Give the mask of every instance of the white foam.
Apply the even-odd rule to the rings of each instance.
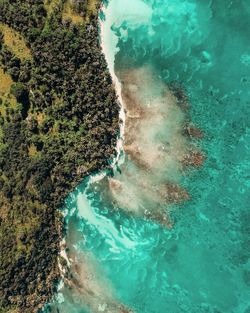
[[[128,238],[124,233],[119,231],[115,226],[112,221],[112,220],[102,215],[97,214],[94,210],[94,208],[90,205],[89,201],[84,193],[79,193],[77,197],[78,216],[84,219],[88,223],[95,227],[103,237],[109,245],[113,252],[119,253],[121,249],[125,248],[126,249],[131,249],[136,246],[136,242]],[[120,243],[120,245],[117,244]]]
[[[102,10],[105,16],[105,21],[100,20],[101,32],[101,46],[107,62],[109,71],[111,75],[112,79],[120,105],[120,110],[119,117],[122,122],[120,128],[120,136],[117,141],[117,147],[116,145],[117,154],[116,158],[113,160],[112,165],[119,164],[119,165],[124,162],[123,153],[123,146],[125,129],[126,117],[123,100],[121,94],[122,94],[121,89],[122,90],[121,84],[116,75],[114,70],[115,56],[118,51],[118,38],[115,33],[111,29],[113,25],[119,25],[125,20],[131,23],[146,23],[151,17],[152,13],[152,9],[147,6],[143,1],[139,0],[134,0],[133,3],[128,3],[123,0],[111,0],[107,7],[103,6]]]

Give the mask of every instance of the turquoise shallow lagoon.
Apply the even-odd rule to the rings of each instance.
[[[190,200],[170,208],[173,228],[167,228],[141,218],[133,216],[115,206],[105,194],[102,184],[85,182],[68,198],[65,209],[69,226],[67,239],[75,250],[89,256],[94,268],[93,283],[87,292],[71,297],[70,293],[75,291],[60,292],[57,306],[58,312],[72,313],[97,312],[123,312],[115,307],[111,309],[106,308],[104,299],[114,299],[139,313],[250,313],[250,199],[249,195],[250,177],[249,167],[250,153],[250,107],[250,8],[249,1],[200,0],[111,0],[106,11],[105,31],[106,56],[111,72],[126,68],[134,68],[149,65],[159,80],[168,85],[179,83],[188,95],[190,104],[189,119],[205,133],[204,138],[197,144],[206,156],[205,164],[200,169],[191,169],[180,178],[180,184],[186,188],[191,196]],[[100,289],[97,296],[89,295],[96,285]],[[155,88],[153,83],[149,88]]]

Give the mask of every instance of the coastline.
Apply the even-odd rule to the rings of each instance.
[[[119,135],[116,141],[116,153],[110,165],[111,170],[115,170],[116,165],[122,165],[124,162],[124,158],[125,148],[124,143],[126,128],[126,105],[122,96],[122,85],[115,73],[113,68],[113,64],[109,62],[107,41],[105,43],[105,33],[108,29],[104,28],[110,26],[105,25],[105,20],[101,19],[100,15],[102,12],[106,19],[107,13],[107,6],[103,3],[98,10],[99,11],[98,26],[101,52],[104,55],[109,73],[112,79],[112,85],[117,97],[120,110],[119,113]],[[60,257],[66,261],[63,267],[60,263],[59,257],[58,262],[61,276],[61,280],[59,284],[56,297],[62,301],[64,301],[63,294],[59,292],[64,288],[64,279],[68,282],[67,274],[70,273],[72,267],[74,267],[74,260],[69,257],[66,250],[66,241],[64,237],[60,244],[61,249],[60,252]],[[172,227],[171,223],[168,217],[161,213],[162,212],[154,214],[148,211],[144,217],[152,220],[164,225],[168,228]],[[107,176],[107,169],[103,169],[96,173],[85,176],[86,182],[86,187],[89,185],[100,181]],[[167,191],[171,194],[178,194],[176,199],[170,201],[174,202],[179,202],[188,200],[188,196],[185,191],[179,189],[175,186],[168,186]],[[73,215],[76,211],[70,212],[64,210],[63,213],[65,221],[69,217]],[[128,125],[130,116],[128,113]],[[176,97],[176,106],[178,101]]]
[[[99,10],[99,26],[101,45],[102,51],[106,60],[109,72],[111,76],[113,83],[114,89],[118,98],[118,102],[120,106],[119,119],[120,117],[120,129],[119,138],[117,139],[117,143],[116,148],[117,154],[113,161],[112,166],[113,168],[117,162],[118,162],[121,155],[124,150],[123,146],[124,140],[125,128],[126,120],[126,116],[124,103],[122,97],[122,89],[121,84],[119,80],[114,71],[109,63],[107,56],[107,51],[108,47],[105,44],[105,21],[101,20],[100,15],[101,11],[102,12],[106,20],[107,12],[107,6],[103,3]]]
[[[115,170],[116,165],[121,165],[125,162],[123,157],[127,148],[124,143],[126,130],[126,105],[122,96],[122,85],[114,71],[114,64],[111,64],[108,55],[109,52],[107,42],[105,42],[105,32],[109,31],[106,27],[110,27],[110,25],[105,25],[105,21],[107,16],[108,4],[102,4],[98,10],[99,11],[98,24],[100,44],[102,53],[106,61],[108,69],[112,79],[112,85],[116,94],[120,108],[119,115],[120,122],[119,125],[120,128],[116,143],[116,154],[110,165],[111,170]],[[189,197],[188,193],[180,188],[178,189],[175,185],[168,187],[168,192],[171,195],[177,193],[176,199],[169,201],[174,203],[178,202],[187,201]],[[103,169],[96,173],[85,176],[86,187],[90,184],[98,182],[105,178],[107,175],[107,170]],[[183,113],[183,120],[181,123],[180,128],[185,125],[183,121],[187,118],[179,102],[182,102],[175,93],[175,90],[168,89],[171,95],[170,98],[176,107],[180,107],[179,111]],[[66,262],[70,268],[71,263],[70,257],[68,258],[66,250],[65,237],[60,244],[61,248],[60,255]],[[169,220],[166,223],[166,218],[160,216],[152,217],[150,214],[149,218],[165,225],[166,224],[168,228],[170,224]],[[65,211],[63,213],[64,219],[74,214],[75,211],[70,213]],[[130,118],[133,119],[133,113],[128,114],[128,124],[132,124]],[[183,140],[190,139],[191,135],[189,134],[183,135]],[[66,271],[60,266],[62,278],[65,276]],[[184,166],[188,167],[193,166],[192,160]],[[133,158],[135,157],[131,151],[127,153]],[[105,20],[102,20],[100,16],[102,12]],[[184,147],[182,154],[185,155],[184,151],[187,147]],[[199,136],[192,136],[199,139]],[[128,112],[132,109],[128,107]],[[202,162],[196,166],[201,166]],[[187,99],[182,100],[186,103]],[[179,163],[183,165],[179,159]],[[160,221],[162,217],[163,222]],[[186,142],[183,146],[187,145]],[[178,156],[176,156],[177,160]]]
[[[105,18],[107,13],[107,5],[102,4],[98,10],[99,12],[98,25],[100,40],[100,44],[101,50],[105,58],[109,72],[111,76],[114,89],[117,96],[119,107],[120,105],[119,120],[119,127],[120,125],[119,135],[117,139],[116,148],[116,154],[114,158],[111,163],[111,168],[114,169],[117,164],[123,162],[122,156],[124,152],[124,142],[125,126],[126,116],[124,103],[122,97],[122,88],[118,78],[115,74],[110,65],[108,61],[107,54],[107,47],[105,44],[105,24],[105,20],[100,19],[100,13],[104,13]],[[66,251],[67,247],[66,244],[65,235],[60,243],[60,248],[61,248],[58,259],[58,265],[60,272],[61,279],[58,286],[56,297],[61,299],[63,302],[63,296],[60,292],[64,286],[64,280],[66,277],[68,268],[69,271],[72,264],[72,260],[68,256]],[[103,179],[107,174],[105,169],[100,172],[89,175],[87,184],[95,183]],[[65,260],[66,264],[67,269],[61,265],[59,257]],[[68,212],[63,211],[62,213],[65,221],[66,217],[72,215]]]
[[[94,25],[99,28],[101,44],[98,51],[103,51],[112,80],[109,79],[110,87],[114,88],[119,101],[119,109],[117,110],[120,120],[113,143],[114,151],[107,168],[97,170],[97,174],[87,174],[83,183],[68,197],[75,203],[65,206],[65,222],[69,221],[65,241],[61,242],[61,255],[67,262],[61,269],[65,279],[65,286],[58,284],[58,290],[63,287],[62,296],[57,298],[57,303],[63,302],[55,312],[81,312],[87,302],[93,312],[112,312],[107,307],[107,296],[112,284],[117,292],[113,299],[122,299],[132,307],[143,306],[142,310],[159,312],[163,310],[178,311],[180,307],[191,311],[197,309],[225,310],[242,306],[245,299],[246,281],[234,280],[235,273],[240,272],[234,261],[236,257],[235,251],[231,246],[236,234],[243,240],[244,232],[235,232],[227,238],[230,242],[219,240],[221,235],[227,233],[228,223],[224,223],[219,209],[216,213],[214,202],[207,198],[206,188],[214,192],[215,184],[209,189],[211,181],[202,180],[205,172],[195,176],[198,185],[191,186],[191,180],[185,180],[187,190],[181,190],[177,184],[169,184],[159,185],[157,193],[163,199],[157,199],[150,191],[153,182],[160,182],[168,176],[157,176],[154,180],[150,174],[169,167],[156,162],[173,147],[174,159],[178,160],[178,168],[183,176],[192,168],[202,166],[205,157],[198,148],[197,140],[204,138],[203,132],[192,124],[192,111],[188,112],[192,99],[181,85],[171,85],[166,87],[172,96],[173,104],[183,116],[178,133],[190,144],[179,150],[168,141],[159,147],[157,155],[147,155],[146,150],[152,152],[153,145],[150,141],[147,147],[140,134],[150,131],[147,117],[151,116],[152,131],[159,125],[156,113],[157,105],[151,111],[134,104],[138,96],[134,87],[134,99],[131,99],[131,91],[128,86],[139,86],[145,75],[140,75],[138,85],[136,75],[130,71],[122,73],[116,68],[116,73],[106,58],[108,50],[115,51],[105,40],[105,22],[99,20]],[[129,222],[123,229],[124,219],[112,214],[105,206],[109,199],[105,197],[105,181],[113,183],[113,200],[117,195],[115,205],[120,201],[121,205],[114,206],[119,210],[122,206],[126,209],[138,199],[139,191],[145,191],[139,200],[149,197],[159,207],[156,200],[163,200],[164,211],[166,202],[172,203],[187,202],[193,196],[195,205],[186,204],[184,215],[176,215],[174,226],[170,231],[160,228],[156,231],[151,223],[144,233],[136,223],[134,229]],[[127,246],[123,254],[116,250],[120,245],[116,237],[119,232],[131,234],[135,235],[141,231],[138,242],[148,241],[148,247],[137,249],[130,255],[131,247]],[[142,174],[149,170],[135,186],[135,198],[129,198],[132,194],[130,188],[124,197],[119,198],[123,188],[122,184],[131,186],[135,180],[134,169],[130,172],[125,163],[132,160]],[[149,211],[143,217],[172,228],[171,216],[163,216],[161,210],[155,214]],[[98,269],[95,260],[109,273],[106,280],[94,279]],[[222,199],[223,211],[229,212],[233,199],[222,198],[218,191],[218,199]],[[132,138],[138,136],[137,145],[128,145],[128,132]],[[173,130],[171,123],[177,120],[169,117],[163,123]],[[75,230],[80,231],[79,243],[72,234],[72,224]],[[195,188],[205,195],[200,203]],[[234,298],[235,286],[238,291],[243,289],[243,294]],[[112,220],[120,227],[116,233],[112,229]],[[227,288],[220,293],[224,281],[228,281]],[[135,121],[139,123],[136,131],[131,131]],[[227,217],[238,228],[235,220],[231,220],[231,210]],[[107,8],[103,6],[98,9],[107,14]],[[212,175],[217,175],[221,169],[217,168]],[[115,166],[124,159],[120,169]],[[87,290],[93,293],[83,298]],[[145,118],[144,127],[141,128],[142,118]],[[237,255],[241,257],[241,249],[237,249]],[[89,250],[94,260],[87,257]],[[131,236],[133,242],[137,242],[137,237]],[[72,305],[74,310],[67,309],[67,305]],[[136,149],[142,143],[144,149]],[[141,214],[136,207],[129,211],[137,211]],[[226,299],[231,299],[235,302],[231,304]],[[128,51],[121,48],[121,54]],[[219,260],[220,249],[223,253]],[[103,193],[105,202],[101,202]],[[146,199],[150,209],[152,205]],[[81,201],[86,195],[86,202]],[[138,207],[143,202],[138,200]],[[195,278],[190,283],[189,277]],[[128,176],[124,175],[127,168]],[[114,240],[110,241],[112,233]],[[153,113],[156,120],[152,119]],[[242,256],[246,256],[244,250]],[[97,299],[99,304],[95,306]],[[129,218],[133,215],[129,213]]]

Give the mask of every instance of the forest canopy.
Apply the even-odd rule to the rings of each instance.
[[[58,209],[63,205],[66,195],[90,172],[109,167],[109,162],[115,153],[115,144],[119,128],[119,108],[105,60],[100,47],[98,23],[98,12],[101,1],[93,0],[44,0],[0,0],[0,160],[0,244],[1,248],[0,267],[0,312],[36,312],[52,298],[59,275],[58,264],[58,255],[62,233],[62,218]]]

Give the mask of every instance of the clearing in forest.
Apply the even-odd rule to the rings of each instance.
[[[74,11],[73,6],[73,1],[69,0],[67,0],[64,5],[63,15],[63,19],[71,19],[73,23],[78,24],[83,23],[83,17],[79,14]]]
[[[0,24],[0,31],[3,33],[4,37],[4,43],[9,49],[14,54],[19,58],[22,60],[31,59],[31,54],[30,50],[27,46],[23,37],[16,31],[12,28],[5,24],[1,23]]]
[[[45,0],[45,1],[44,5],[47,11],[48,15],[50,15],[54,10],[61,2],[61,0]]]
[[[4,118],[6,110],[7,107],[15,108],[16,104],[16,100],[15,98],[10,92],[11,85],[13,84],[13,80],[11,78],[9,74],[3,72],[5,71],[0,67],[0,110],[1,114]]]
[[[93,13],[94,13],[98,10],[97,9],[98,0],[89,0],[88,3],[88,12]]]
[[[90,0],[86,1],[86,13],[84,16],[76,12],[75,8],[74,7],[74,0],[66,0],[64,3],[63,12],[62,16],[64,20],[69,19],[75,24],[81,24],[87,21],[88,21],[88,16],[91,14],[95,14],[97,10],[97,8],[98,0]],[[45,0],[44,4],[49,16],[52,12],[53,12],[55,8],[59,6],[63,2],[60,0]]]

